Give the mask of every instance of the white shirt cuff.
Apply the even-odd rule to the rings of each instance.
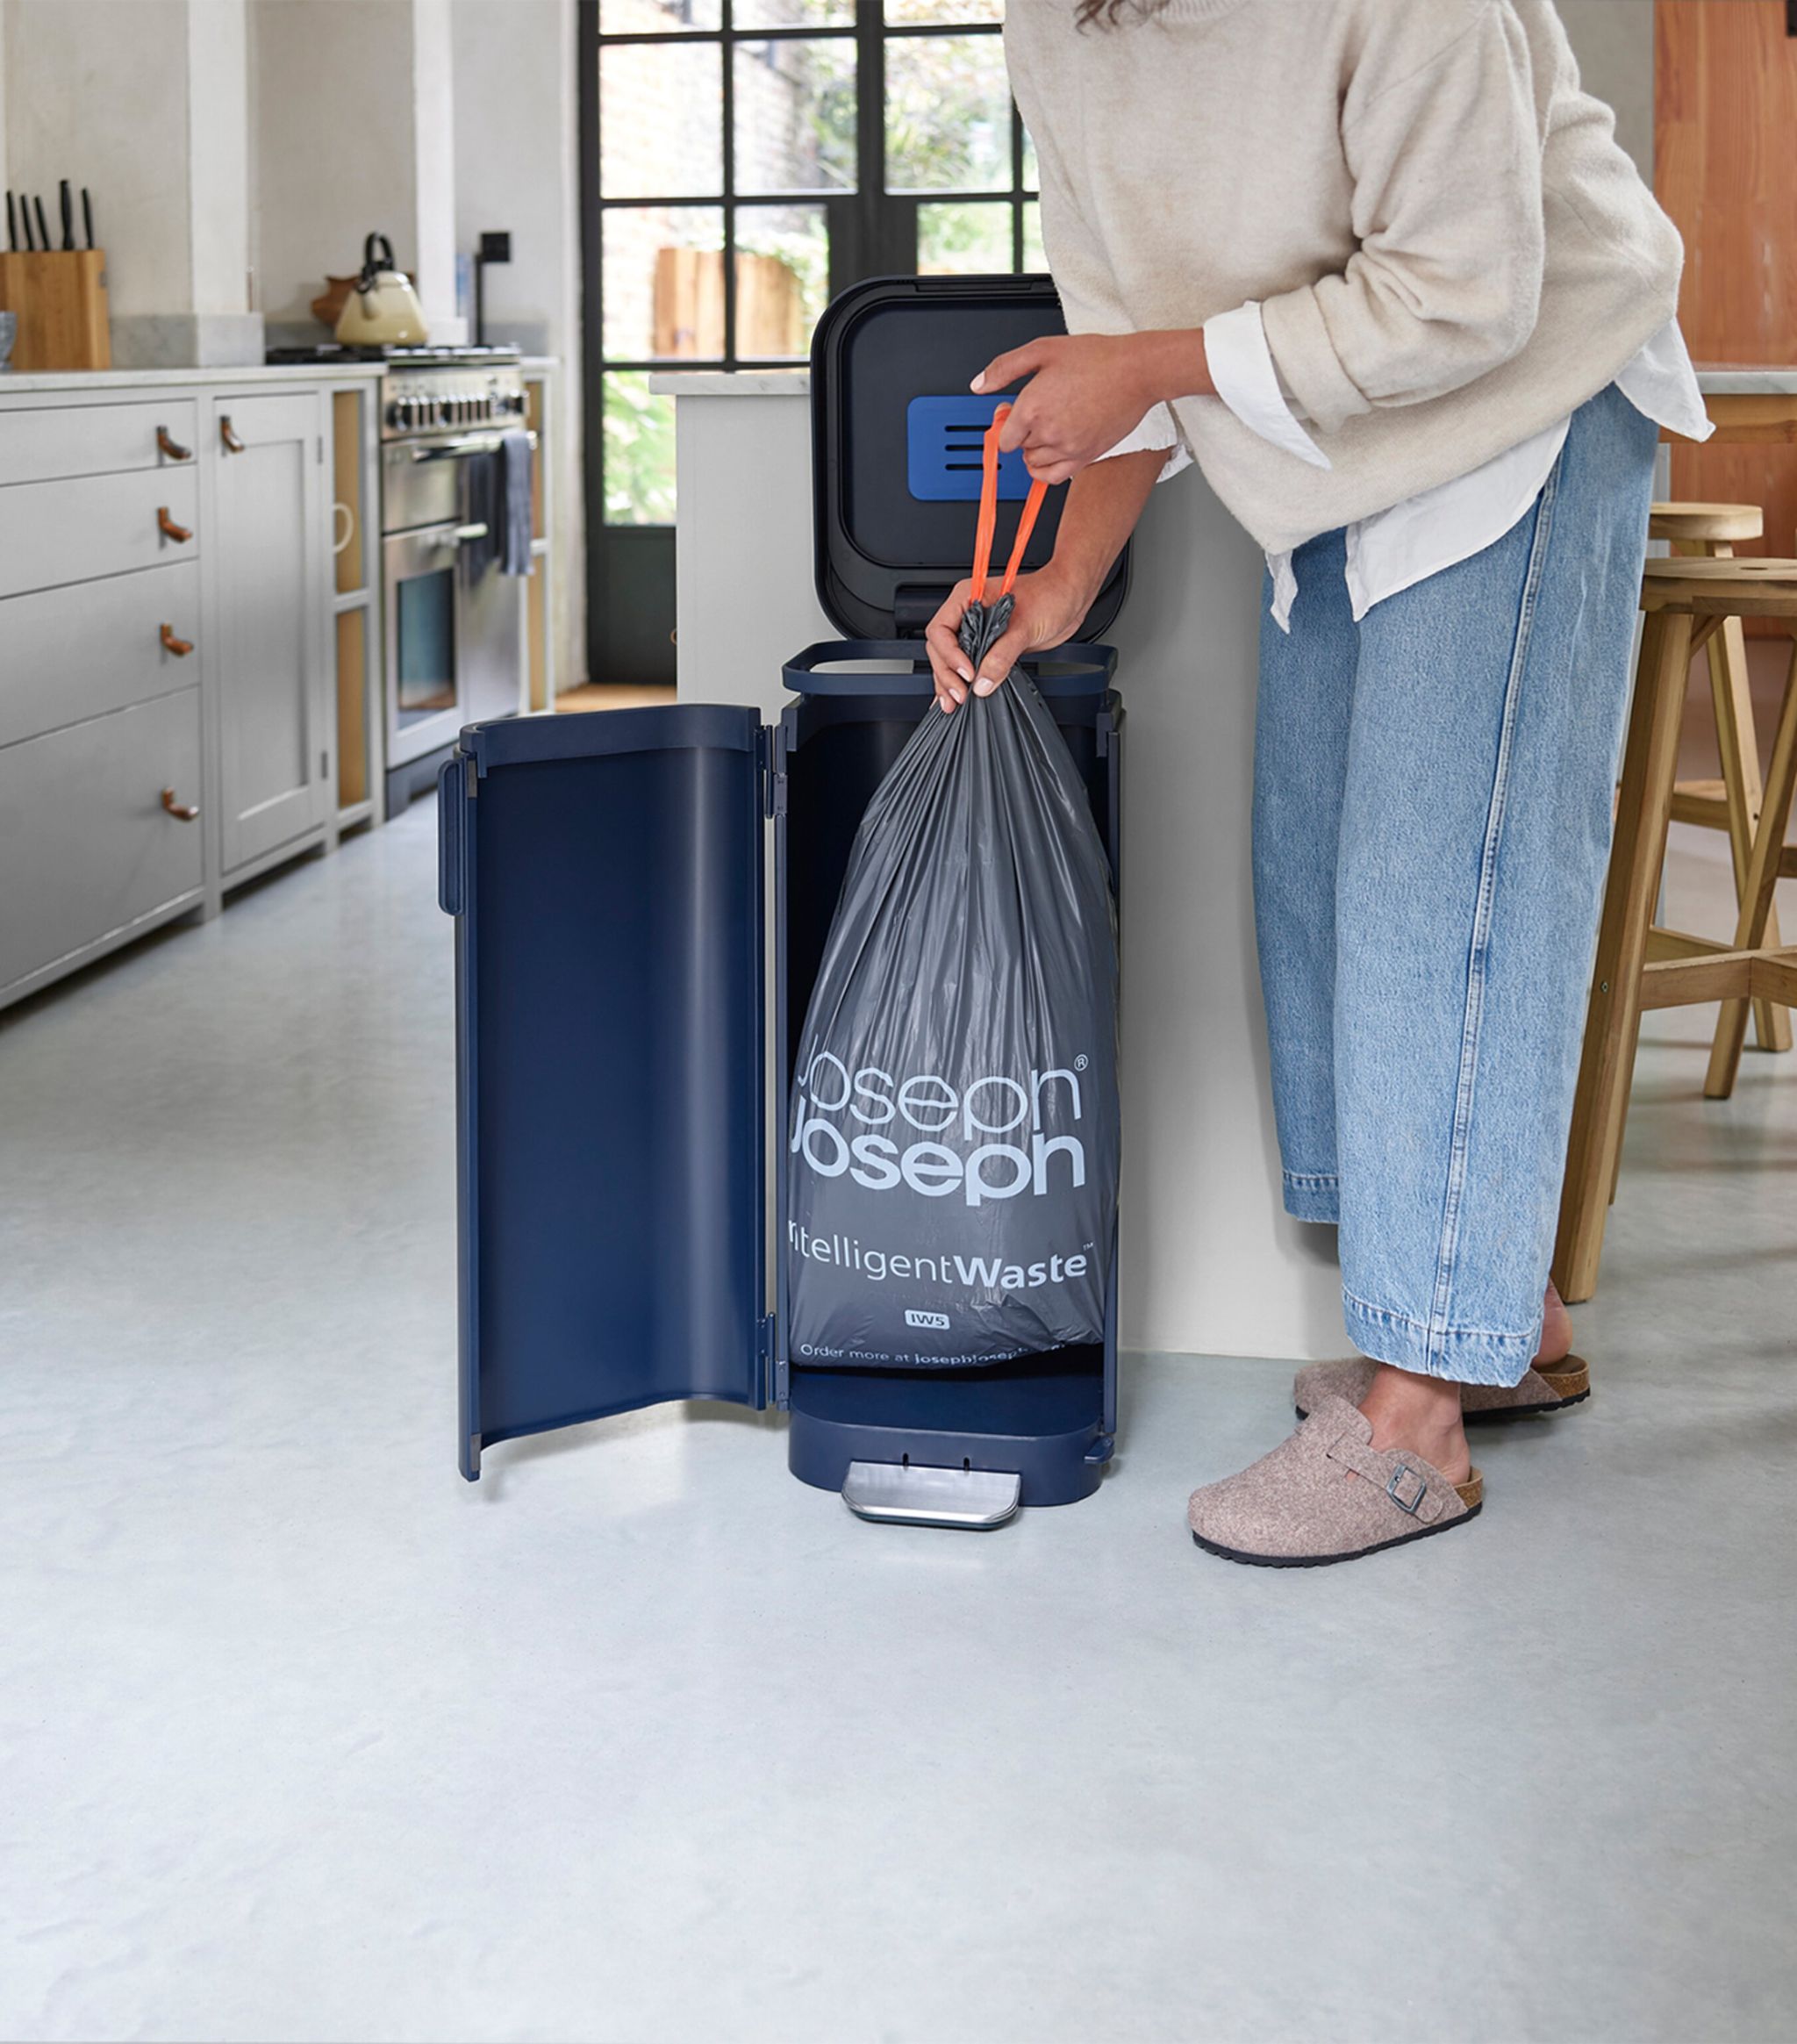
[[[1332,464],[1299,422],[1283,392],[1265,336],[1259,302],[1250,300],[1236,309],[1211,318],[1204,323],[1206,356],[1217,395],[1244,425],[1267,441],[1310,465],[1328,469]]]
[[[1168,457],[1156,478],[1157,483],[1164,481],[1192,463],[1192,457],[1169,406],[1163,402],[1151,407],[1130,434],[1106,451],[1099,459],[1145,451],[1167,450]]]
[[[1615,382],[1624,397],[1648,419],[1693,441],[1705,441],[1715,433],[1676,316],[1647,341],[1635,357],[1618,372]]]

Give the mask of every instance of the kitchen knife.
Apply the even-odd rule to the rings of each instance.
[[[75,247],[74,233],[72,197],[70,181],[65,178],[59,182],[60,212],[62,229],[61,248],[65,252],[72,252]]]
[[[88,188],[83,187],[81,193],[83,220],[85,228],[87,247],[91,251],[95,247],[92,208]]]
[[[18,231],[14,194],[10,189],[6,192],[6,213],[9,251],[14,253],[18,252]]]
[[[39,240],[41,252],[49,252],[52,247],[41,197],[38,194],[34,200]]]
[[[19,197],[19,210],[24,229],[25,251],[28,253],[35,251],[31,217],[31,204],[29,196],[20,192]]]

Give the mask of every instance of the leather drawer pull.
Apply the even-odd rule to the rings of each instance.
[[[163,809],[170,815],[181,821],[190,822],[197,819],[200,814],[198,805],[180,803],[177,800],[174,787],[164,787],[161,792],[161,803]]]
[[[190,529],[181,526],[171,519],[168,506],[158,506],[157,520],[159,528],[165,536],[177,542],[189,541],[192,536]]]
[[[227,451],[235,454],[244,452],[246,444],[234,430],[229,415],[220,415],[219,428],[221,441]]]
[[[159,426],[156,430],[156,441],[160,451],[171,461],[183,463],[192,460],[192,449],[176,442],[165,427]]]
[[[165,622],[160,626],[161,643],[167,651],[178,657],[183,657],[192,653],[193,646],[191,642],[182,639],[175,635],[171,626]]]

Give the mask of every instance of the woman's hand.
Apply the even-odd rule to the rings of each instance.
[[[1012,589],[1014,606],[1009,627],[984,656],[977,676],[957,638],[958,628],[973,593],[971,581],[960,582],[926,630],[925,643],[932,668],[938,706],[946,714],[965,702],[970,687],[978,695],[992,694],[1026,652],[1061,645],[1071,638],[1089,610],[1095,592],[1053,562],[1038,573],[1020,575]],[[989,599],[996,599],[996,580],[988,585]]]
[[[1021,448],[1030,475],[1053,484],[1067,480],[1128,436],[1154,405],[1171,397],[1214,393],[1200,329],[1149,332],[1120,336],[1048,336],[999,355],[971,383],[975,392],[993,392],[1029,377],[999,436],[1005,451]]]

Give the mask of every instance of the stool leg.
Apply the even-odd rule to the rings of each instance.
[[[1754,836],[1735,941],[1736,950],[1765,949],[1784,841],[1797,790],[1797,643],[1793,646],[1758,823]],[[1727,1099],[1732,1092],[1744,1042],[1748,1002],[1737,1000],[1722,1003],[1704,1089],[1706,1098]]]
[[[1593,988],[1574,1105],[1554,1264],[1555,1282],[1568,1302],[1587,1299],[1595,1287],[1610,1193],[1625,1122],[1640,1011],[1640,982],[1669,821],[1681,718],[1689,671],[1693,621],[1689,614],[1653,613],[1645,620],[1635,698],[1625,749],[1616,828],[1598,942]]]
[[[1750,861],[1764,796],[1743,628],[1741,620],[1730,617],[1709,642],[1708,651],[1717,742],[1729,814],[1729,829],[1738,905],[1747,900]],[[1770,1051],[1788,1051],[1793,1041],[1789,1009],[1778,1003],[1763,1000],[1753,1003],[1755,1034],[1761,1047]],[[1769,916],[1763,942],[1774,949],[1779,942],[1775,907]],[[1732,549],[1717,546],[1717,556],[1732,556]]]

